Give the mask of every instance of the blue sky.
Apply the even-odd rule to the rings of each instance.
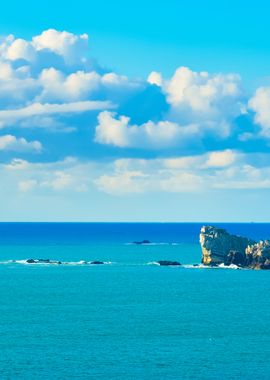
[[[270,161],[270,45],[268,29],[269,5],[265,0],[247,4],[243,1],[176,1],[158,2],[141,0],[128,4],[122,0],[105,3],[84,1],[70,2],[48,0],[42,3],[32,1],[7,3],[3,4],[0,31],[0,185],[1,207],[0,221],[16,221],[269,221]]]

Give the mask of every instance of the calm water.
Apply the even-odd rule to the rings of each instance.
[[[177,260],[184,264],[199,263],[201,252],[197,241],[201,224],[9,224],[0,223],[0,354],[0,379],[139,379],[270,379],[270,331],[269,327],[270,309],[269,293],[270,273],[266,271],[215,269],[195,269],[162,267],[146,264],[162,259]],[[242,234],[257,239],[270,237],[270,224],[228,224],[223,226],[233,233]],[[47,258],[75,263],[61,266],[35,265],[25,265],[5,262],[9,260],[22,260],[29,258]],[[79,260],[100,260],[113,263],[105,266],[91,266],[75,265]],[[127,244],[133,241],[147,239],[157,244],[147,246],[138,246]]]

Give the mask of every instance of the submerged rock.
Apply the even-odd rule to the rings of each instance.
[[[157,261],[157,263],[161,266],[180,266],[182,265],[178,262],[176,261],[172,261],[162,260],[161,261]]]
[[[204,265],[215,266],[222,264],[228,266],[233,264],[243,268],[262,269],[270,269],[270,240],[261,241],[258,243],[248,238],[229,234],[226,230],[210,226],[203,226],[201,229],[200,238],[200,242],[202,250],[202,262]]]

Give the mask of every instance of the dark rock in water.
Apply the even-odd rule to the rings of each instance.
[[[104,262],[98,261],[93,261],[89,264],[96,265],[100,265],[104,264]]]
[[[38,263],[43,264],[41,263],[48,264],[57,264],[59,265],[63,263],[60,261],[52,261],[48,259],[27,259],[26,262],[32,264],[40,264]]]
[[[150,244],[152,243],[148,240],[144,240],[140,241],[134,241],[133,244],[138,245],[143,245]]]
[[[176,261],[172,261],[162,260],[161,261],[157,261],[157,263],[161,266],[180,266],[182,265],[178,262]]]
[[[243,268],[262,269],[270,269],[270,240],[261,241],[257,243],[254,241],[247,238],[229,234],[226,230],[209,226],[203,226],[201,229],[200,238],[200,242],[202,250],[202,262],[204,265],[215,266],[222,264],[229,265],[233,264]]]

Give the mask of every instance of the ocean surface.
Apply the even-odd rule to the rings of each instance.
[[[191,264],[200,263],[201,253],[198,241],[201,224],[181,223],[54,223],[0,223],[0,379],[113,379],[118,380],[221,379],[270,380],[270,298],[270,271],[191,268]],[[270,237],[270,224],[214,224],[226,228],[229,232],[244,235],[258,240]],[[64,261],[64,265],[26,264],[25,260],[29,258],[59,260]],[[183,267],[161,267],[154,264],[158,260],[176,260],[182,262]],[[79,261],[105,261],[106,265],[82,265]],[[149,239],[151,245],[135,245],[129,243]]]

